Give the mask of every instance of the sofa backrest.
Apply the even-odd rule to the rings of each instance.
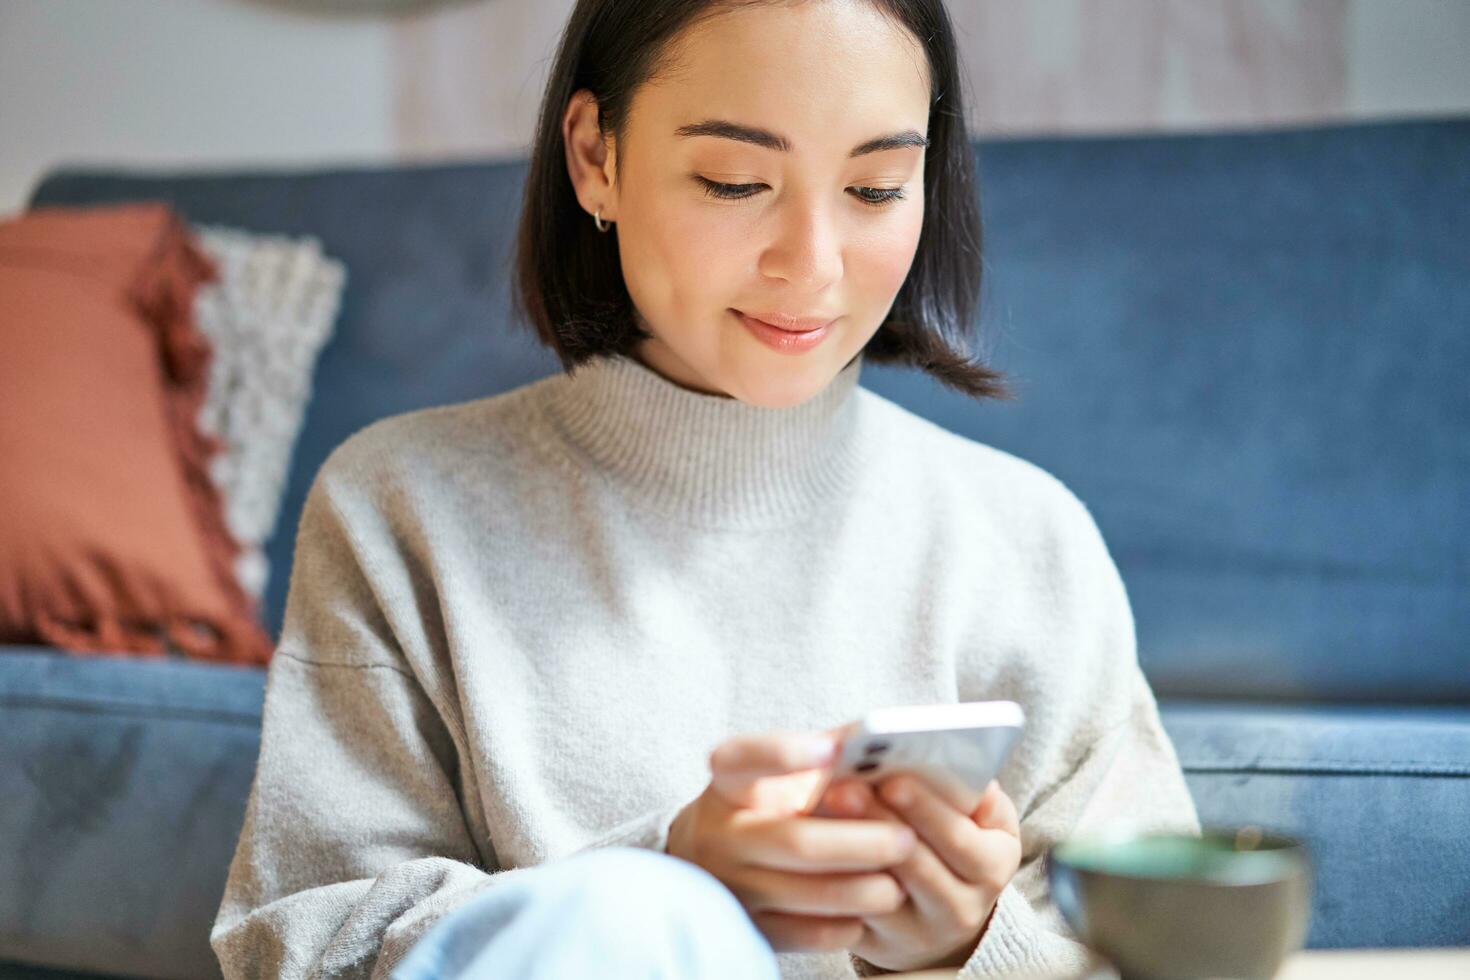
[[[1039,463],[1073,488],[1095,515],[1131,592],[1144,668],[1160,695],[1429,701],[1470,698],[1470,117],[1258,131],[977,141],[986,259],[980,324],[983,348],[1019,389],[1019,403],[977,404],[912,371],[865,365],[862,384],[951,429]],[[265,620],[278,635],[299,512],[313,475],[334,445],[381,415],[495,394],[558,370],[555,359],[510,318],[509,270],[524,169],[523,161],[346,169],[170,172],[60,167],[38,185],[32,204],[83,204],[136,199],[166,199],[190,220],[316,238],[347,266],[347,288],[334,338],[323,352],[273,540]]]

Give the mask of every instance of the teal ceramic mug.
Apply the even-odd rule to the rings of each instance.
[[[1118,830],[1075,836],[1052,847],[1047,854],[1047,876],[1055,903],[1070,926],[1087,945],[1116,966],[1124,980],[1200,980],[1210,978],[1271,978],[1289,955],[1302,947],[1311,915],[1312,862],[1304,841],[1250,826],[1238,828],[1205,828],[1199,837],[1181,833]]]

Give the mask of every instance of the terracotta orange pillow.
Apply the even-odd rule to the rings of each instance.
[[[217,271],[178,216],[163,203],[148,202],[86,208],[39,207],[0,223],[0,553],[0,643],[43,643],[76,652],[184,656],[264,665],[273,645],[232,568],[240,549],[226,526],[219,492],[208,475],[208,462],[221,445],[196,426],[211,358],[208,340],[193,321],[193,297],[200,284],[217,278]]]

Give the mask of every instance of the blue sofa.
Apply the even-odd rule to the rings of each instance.
[[[1318,862],[1309,947],[1470,945],[1470,118],[1430,118],[1313,128],[1098,138],[983,140],[976,143],[988,259],[981,318],[990,355],[1019,385],[1018,403],[978,405],[910,371],[868,366],[861,383],[947,427],[1036,461],[1070,484],[1091,507],[1130,588],[1143,660],[1206,825],[1257,824],[1307,837]],[[257,754],[263,671],[180,660],[133,661],[0,647],[0,961],[0,977],[141,976],[195,979],[218,975],[207,938],[240,826]],[[333,445],[381,415],[500,392],[558,369],[508,316],[509,259],[525,165],[515,161],[334,170],[163,173],[60,167],[35,188],[34,205],[164,198],[192,220],[316,237],[349,268],[338,332],[323,353],[270,554],[267,626],[279,630],[298,515],[311,478]]]

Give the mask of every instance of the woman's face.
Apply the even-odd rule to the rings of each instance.
[[[811,0],[798,4],[761,4],[728,10],[693,26],[670,45],[666,72],[635,91],[622,143],[602,142],[585,92],[571,102],[564,125],[573,180],[582,206],[615,222],[622,272],[643,327],[654,336],[637,350],[638,359],[683,387],[770,407],[794,406],[817,394],[860,351],[884,320],[912,264],[922,226],[924,161],[930,90],[926,57],[915,39],[865,0]],[[815,344],[771,345],[741,314],[832,320]],[[767,329],[768,335],[790,339],[800,335]]]

